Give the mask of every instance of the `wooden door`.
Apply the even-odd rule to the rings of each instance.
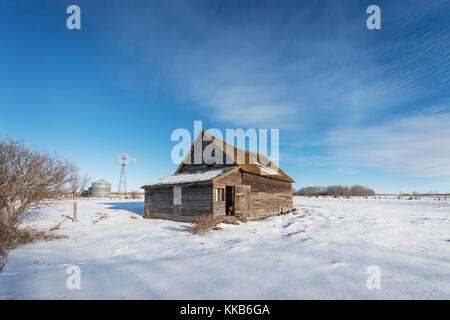
[[[236,185],[235,188],[235,215],[239,217],[247,217],[250,211],[250,190],[251,186],[249,185]]]
[[[234,216],[234,187],[232,186],[226,186],[225,189],[225,214],[228,215]]]

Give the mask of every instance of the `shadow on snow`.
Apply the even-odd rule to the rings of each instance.
[[[145,211],[144,206],[144,202],[140,201],[141,202],[129,202],[109,203],[101,203],[108,206],[107,209],[118,210],[124,210],[129,211],[142,216],[143,215]]]

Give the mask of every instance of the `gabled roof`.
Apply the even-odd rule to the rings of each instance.
[[[269,158],[263,154],[241,149],[234,146],[212,135],[203,130],[195,140],[193,146],[191,146],[191,150],[195,144],[200,142],[204,138],[201,136],[205,135],[221,150],[222,150],[231,161],[233,163],[244,171],[250,173],[288,182],[294,182],[294,180],[287,175],[279,168],[271,162]],[[176,170],[175,175],[179,173],[184,163],[191,158],[190,151]],[[243,163],[238,162],[239,159],[244,159]]]

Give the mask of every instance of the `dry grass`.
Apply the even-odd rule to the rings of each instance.
[[[50,240],[67,238],[67,236],[54,234],[50,232],[27,227],[28,228],[18,228],[1,225],[0,228],[0,272],[6,264],[9,250],[13,249],[20,246],[33,242],[38,241],[50,241]]]
[[[142,199],[144,198],[144,194],[138,192],[138,191],[135,191],[131,192],[131,193],[129,197],[129,199]]]
[[[243,222],[247,222],[252,221],[252,222],[265,220],[266,219],[272,216],[263,216],[263,217],[247,218],[241,218],[240,220]]]
[[[16,229],[10,232],[8,241],[5,242],[8,244],[9,250],[32,242],[39,241],[48,241],[56,239],[60,239],[67,238],[67,236],[54,234],[50,232],[27,227],[22,229]]]
[[[192,229],[192,233],[195,234],[200,234],[208,232],[212,230],[217,230],[221,229],[216,226],[221,223],[232,224],[236,225],[239,224],[239,220],[235,217],[231,216],[219,216],[214,218],[212,215],[202,215],[199,219],[194,225]]]
[[[251,221],[261,221],[266,219],[277,215],[258,217],[240,217],[238,218],[234,216],[219,216],[215,218],[211,215],[207,215],[203,214],[196,222],[191,230],[193,234],[200,234],[208,232],[212,230],[220,230],[220,228],[216,226],[221,223],[238,225],[239,221],[245,223]],[[288,214],[289,213],[296,214],[298,213],[296,209],[292,209],[294,210],[287,211],[278,215]]]
[[[108,218],[109,218],[109,215],[105,213],[98,212],[96,213],[97,219],[92,223],[94,224],[99,223],[99,222]]]
[[[60,228],[63,222],[64,223],[67,219],[68,221],[68,218],[64,218],[61,222],[59,222],[56,226],[51,228],[51,229],[48,230],[51,232],[56,230],[60,230]]]

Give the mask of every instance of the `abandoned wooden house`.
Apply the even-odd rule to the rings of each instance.
[[[203,130],[200,135],[196,138],[190,152],[177,169],[175,174],[155,181],[142,187],[145,191],[145,211],[147,217],[189,222],[194,222],[203,215],[229,215],[244,218],[249,220],[281,214],[293,210],[292,189],[293,180],[280,169],[270,162],[266,156],[237,148],[211,135]],[[202,153],[211,143],[214,151],[210,154],[215,155],[216,150],[221,150],[223,155],[223,161],[216,161],[211,163],[211,159],[202,159],[200,163],[194,163],[194,146],[201,146]],[[246,161],[236,161],[244,157]]]

